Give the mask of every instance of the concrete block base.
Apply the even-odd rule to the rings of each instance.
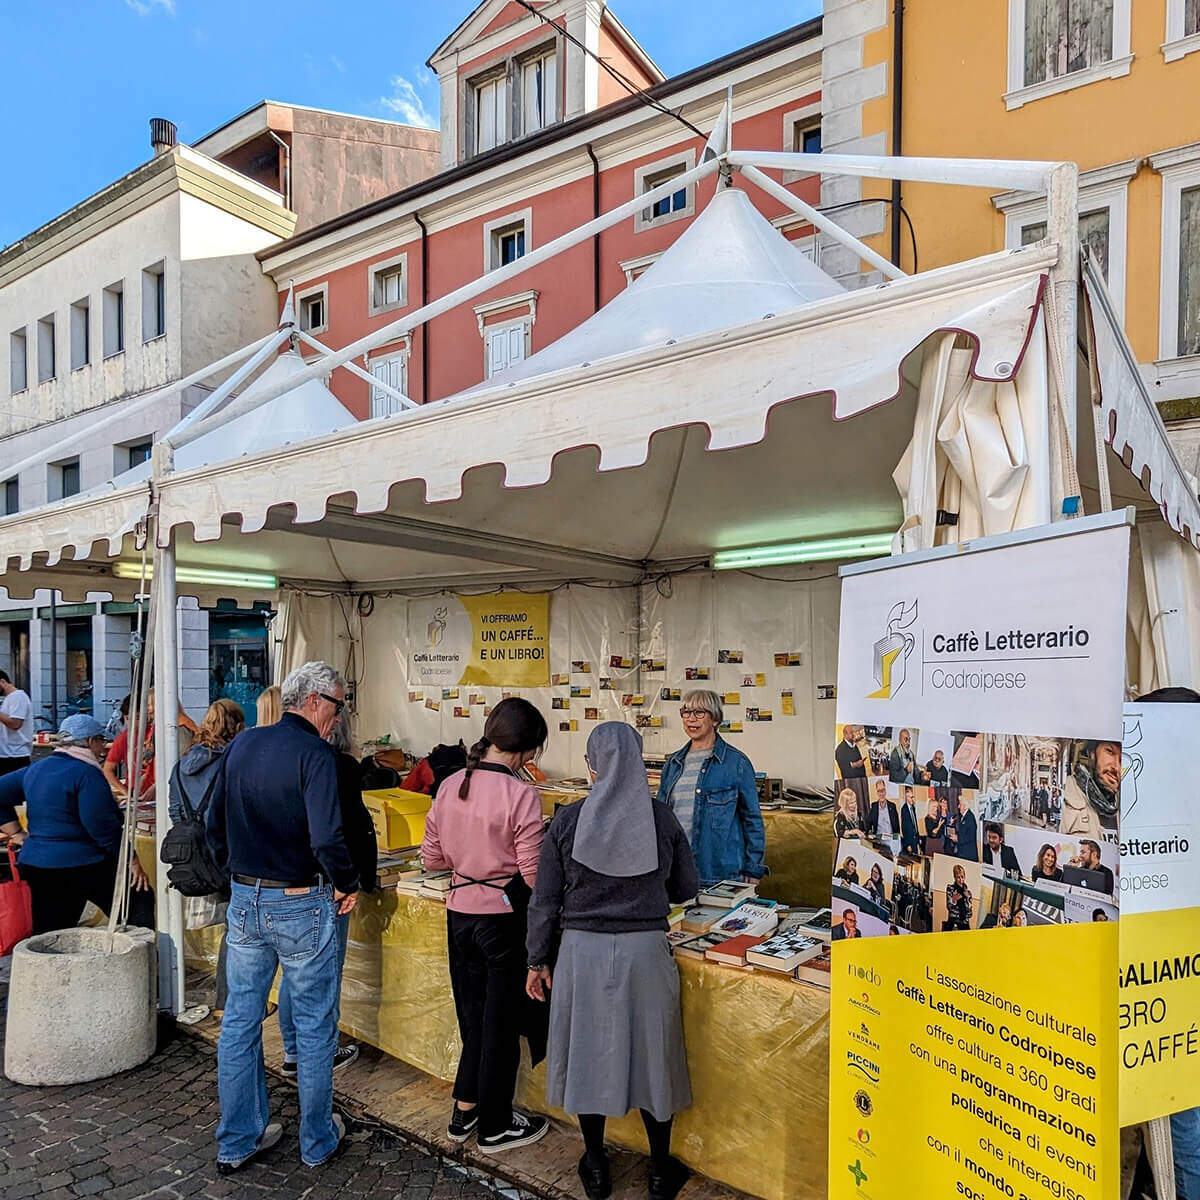
[[[78,928],[34,936],[19,944],[13,952],[5,1042],[4,1072],[11,1081],[28,1085],[62,1085],[102,1078],[139,1066],[155,1051],[157,1019],[156,948],[154,931],[135,928],[109,935],[104,928]]]

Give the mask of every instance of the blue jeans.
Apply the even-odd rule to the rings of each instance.
[[[301,1156],[306,1165],[317,1165],[335,1151],[338,1140],[332,1119],[332,1064],[337,1042],[339,981],[336,909],[330,886],[314,887],[300,894],[286,894],[282,889],[256,888],[234,882],[227,913],[227,1000],[218,1047],[218,1082],[221,1112],[217,1133],[219,1162],[238,1162],[253,1152],[267,1127],[269,1110],[262,1045],[262,1028],[268,995],[278,965],[288,985],[297,1036]]]
[[[285,1061],[297,1062],[297,1038],[290,991],[286,976],[281,981],[278,993],[278,1022],[283,1044]],[[347,948],[350,914],[335,917],[338,946],[338,967],[339,995],[338,1012],[335,1018],[335,1026],[340,1016],[340,986]]]
[[[1200,1108],[1193,1108],[1170,1115],[1170,1122],[1177,1196],[1185,1200],[1200,1200]]]

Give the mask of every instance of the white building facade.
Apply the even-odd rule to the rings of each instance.
[[[185,146],[168,145],[127,175],[0,253],[0,512],[26,511],[103,484],[149,457],[151,444],[207,394],[201,387],[138,405],[147,396],[270,332],[278,322],[275,289],[264,276],[254,255],[292,233],[296,221],[280,194]],[[133,608],[97,594],[83,604],[57,605],[52,625],[49,593],[39,593],[32,601],[0,597],[0,665],[31,693],[40,728],[49,728],[54,675],[59,718],[69,711],[90,711],[102,721],[130,688],[130,633],[137,619]],[[187,600],[180,600],[181,702],[194,718],[202,714],[210,695],[210,629],[222,644],[225,623],[247,632],[246,614],[209,614]],[[260,614],[248,623],[257,626],[265,672],[265,620]],[[89,433],[99,422],[127,411],[128,417]]]

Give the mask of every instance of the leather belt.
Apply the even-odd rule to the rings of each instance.
[[[232,877],[233,881],[246,886],[279,889],[309,888],[323,886],[323,879],[319,876],[312,877],[304,881],[282,881],[234,873]]]

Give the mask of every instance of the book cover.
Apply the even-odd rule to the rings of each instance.
[[[680,941],[674,945],[674,953],[679,956],[703,959],[708,949],[728,939],[719,934],[708,933]]]
[[[731,909],[755,893],[756,885],[736,880],[724,880],[701,891],[698,897],[699,903]]]
[[[708,906],[698,905],[685,909],[679,926],[684,930],[696,934],[708,933],[716,923],[729,915],[728,909]]]
[[[826,943],[820,939],[795,932],[789,932],[775,935],[762,941],[747,952],[747,962],[781,972],[792,972],[801,964],[824,953],[826,949]]]
[[[742,902],[711,927],[711,931],[724,933],[729,936],[744,934],[755,936],[764,936],[774,930],[778,923],[779,919],[777,902],[756,897]]]
[[[795,970],[795,977],[798,981],[816,985],[827,989],[831,987],[831,953],[829,949],[825,949],[820,955],[799,965]]]
[[[708,949],[704,957],[708,960],[724,965],[744,967],[748,960],[748,953],[762,942],[763,938],[746,935],[739,935],[727,939]]]

